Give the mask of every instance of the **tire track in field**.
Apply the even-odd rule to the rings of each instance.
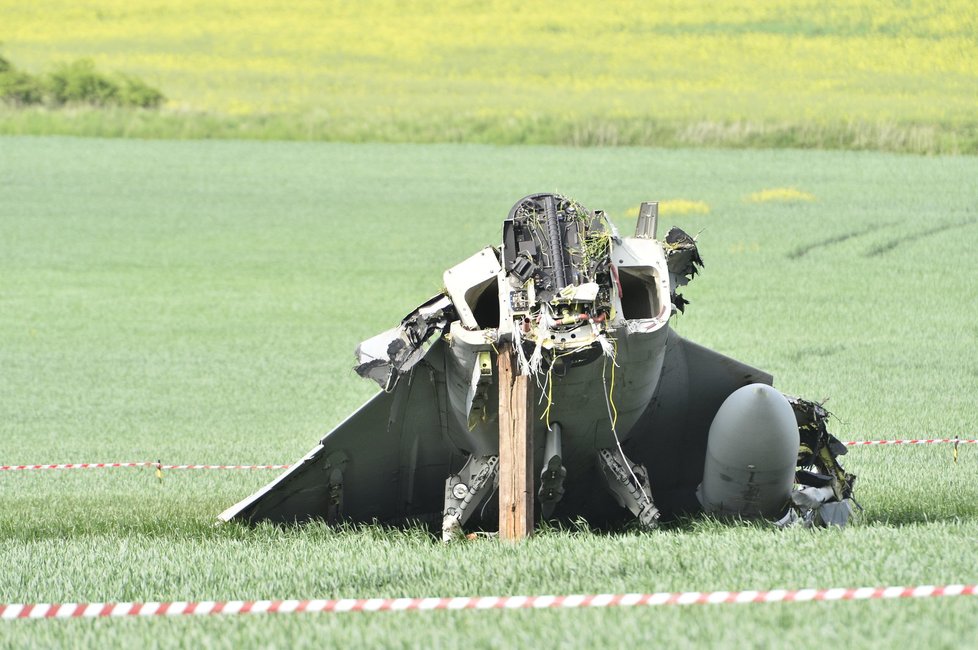
[[[951,230],[966,227],[973,224],[978,223],[978,218],[972,218],[963,221],[947,223],[934,227],[892,239],[869,249],[864,253],[863,257],[876,257],[891,251],[901,245],[905,243],[942,233]]]
[[[899,221],[892,221],[890,222],[878,223],[870,224],[864,228],[836,235],[801,246],[787,253],[787,258],[795,260],[800,258],[812,251],[818,249],[841,243],[850,239],[879,231],[885,228],[894,226],[900,223]]]

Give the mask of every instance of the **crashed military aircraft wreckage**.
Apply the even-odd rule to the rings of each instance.
[[[319,518],[328,522],[429,523],[450,539],[466,528],[494,529],[497,521],[496,487],[499,461],[497,366],[499,344],[512,344],[520,372],[534,380],[541,413],[532,433],[537,483],[536,518],[568,522],[583,517],[594,527],[616,527],[632,519],[651,529],[662,516],[701,513],[814,525],[847,523],[855,478],[836,461],[847,449],[826,430],[827,412],[817,403],[784,395],[772,387],[772,375],[681,338],[669,326],[669,319],[688,304],[678,292],[703,265],[694,239],[676,227],[657,240],[657,203],[642,203],[634,237],[622,237],[605,215],[553,193],[523,197],[504,220],[501,249],[489,246],[444,272],[444,291],[415,309],[397,326],[360,344],[356,371],[384,389],[325,436],[315,448],[267,486],[219,515],[225,521],[292,523]]]

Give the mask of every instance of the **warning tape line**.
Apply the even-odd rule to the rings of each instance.
[[[155,462],[110,462],[106,463],[76,463],[54,464],[12,465],[0,465],[0,471],[49,470],[94,469],[144,467],[156,468],[162,470],[281,470],[291,468],[290,464],[224,465],[192,464],[162,464]],[[842,444],[846,446],[908,445],[941,444],[978,444],[978,439],[912,439],[847,441]]]
[[[164,470],[250,470],[273,469],[287,469],[291,466],[287,464],[248,465],[212,465],[194,464],[174,465],[162,464],[154,462],[133,462],[131,463],[79,463],[57,464],[13,465],[6,465],[0,466],[0,471],[39,470],[97,469],[137,467],[149,467]]]
[[[553,596],[471,597],[441,598],[393,598],[318,600],[277,600],[229,601],[61,604],[0,604],[0,619],[77,618],[96,618],[107,617],[258,614],[271,613],[413,611],[483,609],[549,609],[631,607],[674,605],[766,603],[779,602],[839,601],[959,596],[978,594],[978,585],[959,585],[940,586],[842,588],[758,591],[675,592]]]
[[[974,439],[952,439],[944,438],[942,439],[918,439],[896,440],[878,440],[856,441],[847,441],[843,443],[847,446],[887,445],[913,445],[936,444],[948,443],[957,444],[978,444],[978,440]]]

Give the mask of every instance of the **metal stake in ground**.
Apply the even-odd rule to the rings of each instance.
[[[499,402],[499,534],[501,539],[520,540],[528,537],[532,534],[534,522],[533,454],[533,438],[532,434],[533,414],[532,391],[529,376],[518,373],[514,349],[511,343],[506,343],[500,348],[498,360]]]

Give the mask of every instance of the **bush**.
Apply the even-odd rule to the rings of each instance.
[[[38,79],[26,73],[18,71],[6,58],[0,55],[0,100],[10,104],[20,106],[40,103],[43,99],[43,87]]]
[[[0,99],[17,107],[45,102],[55,107],[71,104],[86,104],[99,107],[112,106],[147,108],[158,108],[165,100],[163,93],[138,79],[127,75],[106,76],[96,70],[94,62],[89,59],[81,59],[69,64],[63,64],[44,77],[38,77],[19,71],[5,58],[0,55]]]
[[[47,77],[47,93],[50,103],[58,106],[71,103],[82,103],[100,106],[119,103],[119,86],[111,80],[95,70],[94,62],[89,59],[81,59],[72,63],[61,65]]]
[[[120,75],[121,84],[118,93],[119,103],[124,106],[147,108],[157,108],[165,101],[165,97],[161,91],[148,85],[141,80],[125,75]]]
[[[39,79],[29,74],[15,70],[12,66],[6,68],[2,68],[3,63],[8,63],[0,58],[0,97],[4,102],[18,106],[22,106],[42,103],[44,95],[43,85]]]

